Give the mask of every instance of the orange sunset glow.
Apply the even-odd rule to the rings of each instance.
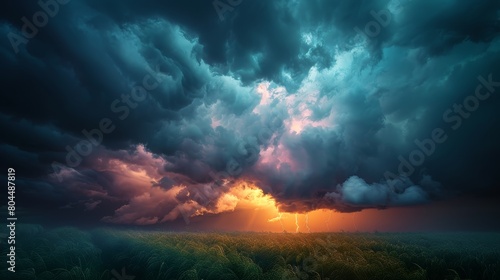
[[[280,212],[273,197],[269,195],[265,195],[262,190],[250,183],[241,182],[234,187],[217,202],[218,216],[211,217],[212,220],[211,225],[216,227],[221,230],[285,232],[294,233],[326,232],[337,231],[356,231],[364,229],[371,226],[369,221],[372,217],[377,215],[378,210],[369,210],[357,213],[340,213],[333,210],[325,209],[320,209],[304,213],[298,213]],[[192,216],[200,216],[208,212],[199,212]]]

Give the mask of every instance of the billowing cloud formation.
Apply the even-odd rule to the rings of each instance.
[[[395,188],[390,187],[389,181],[387,184],[381,183],[368,184],[362,179],[356,176],[352,176],[341,185],[338,186],[336,192],[329,193],[325,194],[327,198],[333,199],[335,203],[345,204],[349,206],[358,207],[367,207],[378,206],[382,208],[393,206],[411,205],[424,203],[428,201],[428,192],[427,192],[419,186],[413,184],[408,179],[404,180],[393,181]],[[422,182],[426,184],[430,182]]]
[[[45,198],[62,207],[79,207],[90,212],[101,211],[102,220],[115,223],[155,224],[186,216],[230,211],[248,195],[240,189],[259,189],[273,198],[281,211],[303,212],[318,208],[348,211],[425,203],[446,193],[464,192],[469,193],[492,189],[499,180],[494,159],[499,155],[496,110],[498,103],[499,28],[499,1],[437,3],[433,1],[246,1],[225,14],[222,22],[210,1],[141,1],[74,1],[58,5],[58,12],[28,40],[12,46],[14,36],[22,36],[27,29],[23,16],[29,19],[42,7],[23,3],[10,3],[9,9],[1,12],[1,29],[6,35],[0,44],[2,80],[5,92],[0,114],[3,132],[0,152],[14,166],[23,167],[28,198]]]
[[[92,170],[77,170],[70,168],[64,168],[50,176],[53,184],[65,189],[70,193],[85,198],[77,203],[70,203],[62,207],[62,209],[76,207],[80,204],[84,206],[86,211],[92,211],[102,202],[120,205],[112,215],[103,217],[102,221],[113,223],[126,224],[146,225],[171,221],[181,217],[188,221],[190,217],[208,213],[213,214],[235,210],[237,206],[241,208],[274,205],[274,200],[269,195],[265,195],[257,186],[243,182],[223,183],[217,186],[199,183],[178,173],[172,173],[165,170],[166,161],[146,151],[144,146],[139,146],[133,151],[104,152],[97,157],[92,157]]]

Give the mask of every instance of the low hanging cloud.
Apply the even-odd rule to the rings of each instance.
[[[378,208],[384,208],[392,206],[399,206],[423,204],[429,202],[429,198],[427,192],[423,190],[420,186],[414,185],[408,180],[407,181],[391,182],[388,184],[382,183],[378,183],[368,184],[362,179],[356,176],[352,176],[341,185],[337,186],[336,192],[327,193],[324,198],[331,199],[336,203],[343,204],[347,206],[363,208],[369,207]],[[395,184],[395,189],[388,185],[391,184]]]

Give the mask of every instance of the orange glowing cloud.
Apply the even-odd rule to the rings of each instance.
[[[82,202],[88,211],[94,211],[106,202],[121,203],[112,214],[101,219],[105,222],[123,224],[147,225],[156,224],[183,218],[187,221],[190,217],[199,217],[206,214],[216,214],[222,220],[216,224],[223,230],[229,219],[233,230],[263,230],[279,232],[285,231],[294,232],[311,232],[331,230],[332,211],[315,210],[310,212],[302,211],[294,213],[279,211],[279,205],[274,197],[264,192],[254,181],[239,180],[234,182],[225,180],[221,187],[214,188],[210,183],[202,184],[191,181],[183,175],[165,171],[164,166],[169,164],[166,160],[153,154],[142,145],[136,147],[135,152],[120,151],[99,155],[92,160],[95,169],[105,175],[112,184],[106,186],[84,180],[75,180],[83,175],[75,170],[61,170],[69,180],[67,186],[89,198]],[[288,164],[292,169],[301,167],[295,165],[290,151],[282,144],[263,151],[258,163],[262,166],[281,168],[281,164]],[[341,214],[335,213],[336,217],[354,217],[354,214]],[[338,226],[346,227],[346,223],[338,222]],[[347,229],[351,224],[355,226],[358,222],[348,223]],[[165,178],[172,181],[165,185]],[[207,219],[215,219],[213,215]]]
[[[264,194],[262,190],[252,183],[241,181],[236,183],[228,189],[226,193],[222,194],[217,200],[215,208],[211,209],[204,209],[199,211],[194,215],[201,215],[205,213],[210,213],[214,214],[238,210],[261,209],[272,209],[277,211],[276,202],[272,196]]]
[[[116,196],[122,200],[126,200],[125,204],[115,210],[114,215],[103,217],[103,221],[113,223],[146,225],[171,221],[181,217],[187,220],[191,217],[200,216],[206,214],[216,214],[241,210],[264,209],[273,213],[277,211],[276,202],[270,195],[265,195],[258,186],[250,182],[240,181],[231,183],[227,181],[220,187],[215,188],[210,184],[201,184],[193,182],[179,174],[164,171],[163,166],[168,163],[163,159],[156,157],[142,146],[137,146],[135,153],[118,156],[101,156],[95,165],[96,169],[111,175],[113,179],[113,191],[109,194]],[[161,183],[166,179],[173,182],[166,185]],[[187,183],[178,183],[182,181]]]

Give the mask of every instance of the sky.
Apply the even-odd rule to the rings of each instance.
[[[355,231],[500,230],[496,218],[500,213],[498,107],[500,103],[500,2],[492,0],[470,1],[392,0],[354,1],[324,0],[229,0],[153,1],[43,0],[36,2],[6,1],[0,12],[0,46],[2,97],[0,104],[0,151],[2,169],[16,169],[16,204],[20,215],[26,222],[59,225],[159,228],[167,230],[311,232],[318,231]],[[0,176],[6,182],[7,172]]]

